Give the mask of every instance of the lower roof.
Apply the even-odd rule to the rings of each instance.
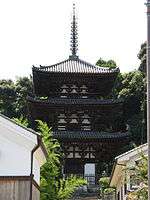
[[[53,105],[60,104],[58,105],[62,104],[66,104],[70,105],[74,104],[85,105],[101,105],[118,104],[123,102],[123,100],[122,99],[118,99],[116,100],[112,99],[104,100],[93,98],[54,98],[42,99],[38,98],[28,97],[28,100],[32,102],[34,102],[46,104],[55,104]]]
[[[54,138],[62,140],[64,139],[66,140],[83,139],[115,139],[128,138],[130,136],[129,132],[116,132],[111,133],[107,132],[91,131],[53,131],[53,134]]]

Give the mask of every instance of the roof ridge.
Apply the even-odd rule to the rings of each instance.
[[[144,143],[144,144],[138,146],[126,152],[119,155],[120,156],[115,157],[115,160],[117,160],[122,157],[136,151],[138,152],[138,150],[142,150],[142,148],[147,147],[148,143]]]
[[[65,59],[67,60],[64,60],[55,64],[51,65],[44,66],[40,65],[40,68],[38,67],[32,66],[35,68],[42,69],[49,68],[56,66],[60,64],[67,63],[65,62],[69,61],[69,59]]]

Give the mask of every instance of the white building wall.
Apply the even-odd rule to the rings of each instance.
[[[1,135],[0,136],[0,176],[28,176],[30,175],[31,155],[30,151],[22,146],[9,140]]]
[[[31,152],[33,149],[37,144],[37,135],[23,128],[4,118],[0,116],[0,176],[30,176],[31,170]],[[41,148],[38,148],[34,154],[33,169],[34,179],[39,185],[40,183],[40,167],[46,162],[46,158]]]

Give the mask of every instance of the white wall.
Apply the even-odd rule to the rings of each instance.
[[[5,138],[0,134],[0,176],[28,176],[30,175],[31,155],[30,151],[25,148],[24,147]]]
[[[33,149],[37,144],[37,135],[32,133],[30,130],[25,129],[22,127],[17,125],[4,117],[0,116],[0,176],[30,176],[31,170],[31,152]],[[35,181],[39,184],[40,184],[40,167],[46,162],[46,158],[41,148],[39,148],[34,153],[33,172]]]

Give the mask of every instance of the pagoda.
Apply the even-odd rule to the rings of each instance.
[[[35,125],[35,120],[39,119],[48,123],[48,127],[52,127],[53,137],[59,140],[64,156],[63,174],[67,175],[72,174],[88,176],[93,176],[88,180],[96,181],[98,176],[97,162],[102,161],[108,161],[115,157],[118,151],[129,142],[129,132],[127,131],[125,123],[123,119],[123,102],[119,99],[109,99],[108,97],[112,91],[116,79],[119,72],[119,68],[111,69],[97,66],[82,60],[77,56],[78,40],[77,24],[75,10],[75,6],[73,9],[73,17],[71,27],[71,54],[68,59],[53,65],[47,66],[41,66],[37,67],[33,66],[33,77],[34,93],[28,97],[28,102],[29,116],[34,128]]]

